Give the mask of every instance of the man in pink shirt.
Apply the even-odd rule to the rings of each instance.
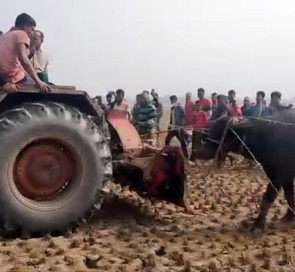
[[[241,108],[237,105],[236,100],[236,92],[234,90],[230,90],[228,93],[228,100],[229,102],[228,109],[230,116],[235,117],[241,117],[242,115]]]
[[[208,118],[211,116],[212,108],[212,102],[208,99],[205,98],[205,90],[203,88],[199,88],[197,92],[198,94],[199,101],[201,108],[201,110],[205,112]]]
[[[28,57],[28,50],[30,46],[30,37],[33,32],[36,25],[35,21],[32,17],[24,13],[19,15],[16,19],[15,23],[15,27],[10,31],[4,34],[0,38],[0,73],[4,78],[6,83],[15,84],[26,84],[35,83],[41,91],[46,92],[51,91],[48,85],[41,81],[33,68],[31,63]]]
[[[193,125],[194,115],[194,108],[195,106],[193,101],[192,100],[192,94],[190,93],[186,93],[186,97],[185,108],[185,126],[187,126],[188,127]]]

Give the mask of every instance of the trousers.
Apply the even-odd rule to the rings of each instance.
[[[182,129],[178,129],[180,130],[170,130],[167,135],[165,141],[165,146],[170,145],[172,138],[176,137],[178,140],[180,142],[183,154],[187,159],[188,157],[188,152],[186,143],[185,138],[185,131]]]

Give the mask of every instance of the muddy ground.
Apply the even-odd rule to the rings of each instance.
[[[159,215],[155,217],[153,208],[149,202],[140,200],[137,196],[127,191],[120,192],[119,188],[114,188],[114,195],[107,200],[101,211],[92,218],[90,228],[86,227],[66,237],[47,237],[35,239],[23,240],[17,239],[0,242],[0,272],[13,271],[19,272],[30,271],[114,271],[122,272],[141,271],[181,271],[185,272],[194,271],[295,271],[295,230],[290,226],[283,226],[274,222],[284,214],[286,206],[281,194],[270,212],[268,227],[261,237],[252,237],[245,230],[248,224],[257,212],[257,207],[266,184],[266,179],[259,169],[251,169],[243,163],[236,163],[233,167],[229,167],[219,170],[212,170],[211,164],[202,164],[190,169],[189,183],[190,187],[190,202],[195,214],[191,215],[185,214],[182,209],[166,203],[158,204]]]

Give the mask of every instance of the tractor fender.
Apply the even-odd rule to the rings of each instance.
[[[142,142],[140,137],[137,131],[131,122],[123,116],[114,111],[110,111],[107,115],[107,120],[117,133],[119,137],[124,151],[126,152],[130,151],[141,150],[142,148]]]

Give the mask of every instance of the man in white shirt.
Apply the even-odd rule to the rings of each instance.
[[[48,75],[48,69],[49,61],[47,56],[41,48],[44,41],[44,35],[41,31],[37,30],[35,30],[33,36],[31,40],[31,47],[29,57],[32,63],[33,67],[41,80],[47,83],[49,82]]]

